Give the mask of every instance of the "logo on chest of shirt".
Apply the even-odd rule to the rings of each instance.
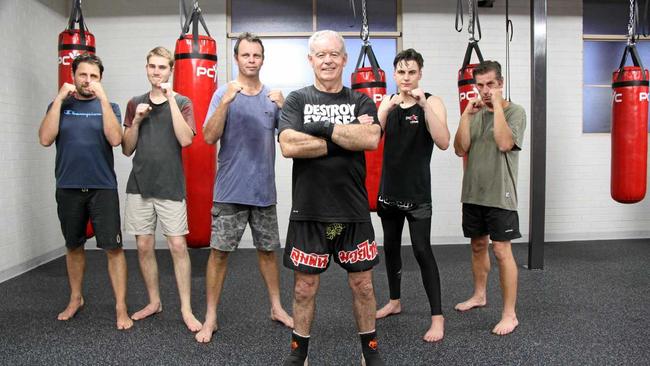
[[[91,117],[98,116],[102,116],[102,113],[91,112],[87,113],[80,113],[73,110],[72,110],[67,109],[63,111],[64,116],[65,115],[80,116],[88,118]]]
[[[304,106],[303,117],[303,123],[305,124],[313,122],[328,121],[331,123],[344,124],[348,124],[356,119],[355,112],[356,104],[321,105],[307,104]]]
[[[405,120],[409,122],[411,124],[418,124],[419,122],[418,115],[414,114],[410,115],[407,115],[405,118]]]

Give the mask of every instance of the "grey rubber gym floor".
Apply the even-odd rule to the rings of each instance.
[[[387,365],[648,365],[650,361],[650,240],[548,243],[544,271],[530,271],[520,266],[526,263],[527,246],[514,244],[515,257],[520,265],[517,309],[520,325],[513,334],[503,337],[491,335],[490,330],[499,318],[501,305],[497,271],[494,261],[489,283],[488,306],[462,314],[453,310],[454,304],[467,298],[471,294],[470,250],[467,245],[435,246],[434,250],[441,272],[443,304],[446,320],[445,340],[436,344],[428,344],[420,340],[431,320],[417,265],[409,247],[403,247],[402,314],[378,321],[379,346]],[[88,251],[85,290],[86,307],[69,322],[56,321],[56,316],[66,305],[68,294],[64,258],[57,259],[0,285],[0,363],[5,365],[142,364],[280,365],[289,348],[290,330],[270,320],[266,291],[258,272],[255,252],[251,249],[238,251],[231,256],[229,270],[218,315],[220,328],[209,345],[197,344],[192,334],[182,324],[170,257],[167,251],[158,251],[164,312],[137,323],[130,331],[115,330],[113,297],[107,274],[105,255],[100,251]],[[360,347],[351,309],[351,297],[344,272],[334,264],[322,277],[310,347],[310,365],[359,365]],[[203,319],[205,306],[204,275],[208,250],[192,250],[193,278],[193,305],[198,318]],[[129,278],[128,298],[131,313],[146,304],[146,295],[137,265],[137,252],[127,251]],[[389,299],[383,259],[373,277],[379,306]],[[281,267],[282,300],[287,309],[291,308],[292,273]]]

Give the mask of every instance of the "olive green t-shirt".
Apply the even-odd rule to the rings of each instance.
[[[512,132],[515,145],[510,152],[500,152],[494,138],[494,113],[489,111],[485,108],[474,116],[470,122],[471,145],[468,154],[468,159],[463,179],[461,202],[516,211],[517,207],[517,193],[516,186],[518,170],[518,151],[521,150],[526,124],[525,110],[520,106],[510,102],[504,110],[505,119]]]

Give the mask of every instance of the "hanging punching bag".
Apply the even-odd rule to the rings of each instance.
[[[613,74],[613,97],[611,135],[611,197],[619,203],[635,203],[641,201],[646,193],[646,185],[648,130],[648,97],[649,87],[648,70],[644,69],[634,43],[626,46],[619,68]],[[635,66],[624,66],[628,52],[629,52]]]
[[[72,6],[67,28],[59,34],[58,39],[58,90],[65,83],[73,84],[72,69],[72,63],[77,56],[84,53],[95,54],[95,38],[93,34],[89,32],[83,17],[80,0],[74,0]],[[95,235],[90,218],[86,227],[86,237],[91,238]],[[76,27],[78,23],[78,30]]]
[[[458,92],[460,111],[461,116],[469,101],[479,96],[475,88],[476,83],[473,74],[474,68],[479,64],[470,64],[472,54],[472,50],[475,50],[478,58],[479,62],[483,62],[483,57],[478,46],[478,41],[472,41],[468,44],[462,66],[458,72]]]
[[[476,82],[473,75],[473,69],[479,65],[477,64],[470,64],[472,54],[472,50],[475,50],[479,63],[483,62],[483,57],[478,46],[478,41],[472,39],[468,44],[462,65],[458,72],[458,91],[460,114],[462,115],[469,101],[480,96],[476,87]],[[463,157],[463,167],[466,167],[468,157],[466,153]]]
[[[386,79],[385,72],[380,68],[370,44],[366,42],[362,46],[355,69],[351,76],[351,89],[367,95],[375,102],[378,108],[386,91]],[[370,151],[365,151],[366,169],[366,179],[365,183],[368,195],[369,207],[371,211],[376,211],[379,187],[381,176],[384,141],[383,135],[377,149]],[[370,67],[365,67],[365,62],[366,56],[370,63]]]
[[[72,7],[67,28],[59,34],[58,41],[58,62],[59,68],[58,89],[65,83],[73,83],[72,74],[72,61],[79,55],[86,52],[91,54],[95,54],[95,38],[93,34],[89,32],[83,18],[81,7],[80,0],[75,0]],[[78,23],[78,29],[75,27]]]
[[[186,183],[186,192],[187,214],[189,233],[186,238],[189,247],[209,247],[211,230],[211,211],[213,199],[213,191],[216,169],[216,146],[208,144],[204,141],[202,129],[211,98],[217,87],[217,48],[215,40],[210,36],[202,16],[200,8],[196,5],[191,16],[186,18],[186,22],[181,35],[177,41],[175,49],[174,90],[192,100],[197,132],[191,145],[183,149],[183,160]],[[199,21],[208,35],[199,35]],[[191,23],[193,25],[192,34],[186,35]]]

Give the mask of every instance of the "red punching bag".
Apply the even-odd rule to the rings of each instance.
[[[59,34],[58,41],[58,62],[59,68],[58,89],[65,83],[73,83],[72,74],[72,62],[79,54],[86,53],[95,54],[95,38],[93,34],[89,32],[83,18],[80,2],[80,0],[75,0],[72,7],[67,28]],[[78,30],[76,27],[78,23]]]
[[[195,6],[192,15],[188,17],[180,37],[177,41],[175,49],[174,90],[192,100],[197,133],[191,145],[183,149],[183,159],[186,188],[187,216],[189,229],[189,233],[186,238],[189,247],[205,247],[210,245],[211,223],[211,211],[213,199],[213,191],[216,169],[216,146],[208,144],[204,141],[202,128],[212,96],[217,87],[217,48],[215,40],[211,38],[203,20],[200,8]],[[200,35],[198,27],[200,21],[208,36]],[[192,34],[185,35],[189,29],[190,24],[193,24]]]
[[[386,79],[385,72],[380,68],[373,51],[369,43],[365,42],[362,46],[356,66],[355,70],[351,76],[351,89],[367,95],[375,102],[378,108],[386,91]],[[384,138],[382,137],[376,150],[369,151],[365,151],[366,169],[366,179],[365,183],[368,195],[369,207],[370,211],[376,211],[380,180],[381,178]],[[367,57],[371,66],[365,68],[365,60]]]
[[[478,58],[479,62],[483,62],[483,57],[478,46],[478,41],[473,40],[468,43],[462,66],[458,72],[458,92],[460,111],[461,116],[469,101],[480,96],[476,87],[476,82],[473,75],[473,70],[479,64],[470,64],[472,50],[475,50]],[[463,167],[466,166],[468,157],[467,154],[463,156]]]
[[[619,203],[635,203],[641,201],[646,193],[646,186],[648,131],[648,97],[649,87],[648,70],[644,69],[634,43],[626,46],[619,68],[613,74],[613,96],[611,138],[611,197]],[[624,66],[628,51],[631,55],[634,66]]]
[[[79,55],[85,53],[95,54],[95,38],[93,34],[89,32],[83,18],[81,7],[80,0],[74,0],[67,28],[59,34],[58,39],[58,90],[65,83],[73,84],[72,71],[72,61]],[[91,221],[89,220],[86,227],[86,237],[91,239],[94,235],[94,231]],[[75,28],[78,23],[78,29]]]
[[[458,72],[458,93],[461,116],[464,111],[469,101],[479,96],[477,92],[475,80],[473,74],[474,68],[479,64],[470,64],[472,50],[475,50],[480,63],[483,62],[483,57],[478,46],[478,41],[472,41],[468,44],[462,66]]]

